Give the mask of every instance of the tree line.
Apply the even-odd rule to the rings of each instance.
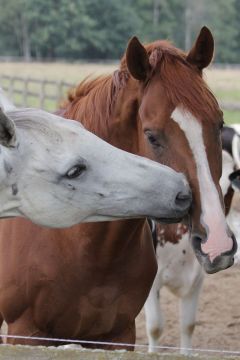
[[[26,61],[33,59],[41,60],[62,58],[67,59],[118,59],[122,56],[128,40],[131,36],[136,35],[144,42],[148,42],[158,39],[169,39],[177,46],[186,50],[190,48],[198,32],[203,25],[207,25],[213,32],[216,44],[215,61],[223,63],[240,63],[240,0],[90,0],[0,0],[1,9],[0,16],[0,56],[23,56]]]

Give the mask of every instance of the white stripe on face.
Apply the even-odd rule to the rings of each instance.
[[[200,219],[202,226],[206,229],[208,237],[206,242],[201,245],[203,252],[209,255],[210,262],[212,261],[218,256],[232,249],[233,245],[232,239],[227,235],[227,227],[224,213],[220,201],[218,192],[212,178],[203,141],[202,128],[198,120],[189,112],[179,107],[177,107],[172,113],[171,118],[177,123],[184,133],[188,142],[194,158],[196,166],[199,185],[201,208],[201,219]]]

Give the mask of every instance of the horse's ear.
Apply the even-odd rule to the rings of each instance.
[[[131,75],[136,79],[141,81],[145,81],[147,78],[149,74],[151,67],[149,62],[149,58],[146,50],[144,47],[140,42],[136,36],[133,36],[135,37],[131,38],[128,44],[126,52],[126,61],[128,69]]]
[[[0,107],[0,144],[7,147],[15,147],[16,145],[16,131],[14,123],[2,110]]]
[[[213,57],[214,47],[214,40],[211,32],[205,25],[201,30],[195,42],[195,43],[190,51],[187,56],[187,61],[192,64],[196,66],[201,72],[201,70],[209,65]]]

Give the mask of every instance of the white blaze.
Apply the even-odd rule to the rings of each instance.
[[[206,242],[201,245],[203,252],[209,255],[209,259],[212,261],[219,255],[232,249],[233,245],[232,239],[227,235],[227,227],[223,210],[220,201],[218,192],[212,178],[203,141],[202,128],[198,120],[189,112],[178,107],[172,113],[171,117],[179,126],[185,134],[194,158],[196,164],[197,174],[199,185],[200,197],[202,214],[201,215],[201,222],[207,232],[208,237]]]

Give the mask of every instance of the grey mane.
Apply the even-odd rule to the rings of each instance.
[[[18,109],[11,110],[6,112],[10,119],[14,121],[15,125],[18,127],[31,127],[35,128],[37,123],[38,124],[46,124],[51,120],[55,121],[57,117],[56,115],[48,113],[40,109],[26,108]]]
[[[57,127],[55,125],[56,121],[59,121],[59,117],[39,109],[25,108],[23,109],[16,109],[6,112],[7,116],[13,121],[17,129],[28,130],[28,131],[40,133],[45,136],[51,137],[54,142],[62,142],[62,137],[59,132],[56,131]]]

